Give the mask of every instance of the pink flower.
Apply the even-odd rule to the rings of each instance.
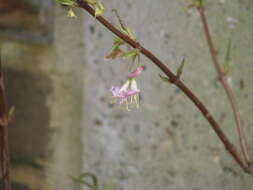
[[[135,104],[138,109],[139,105],[139,95],[140,91],[137,86],[137,84],[135,78],[140,75],[143,70],[144,70],[144,66],[140,66],[131,72],[128,76],[128,80],[124,83],[122,87],[115,86],[111,86],[113,87],[109,90],[112,92],[112,97],[117,100],[119,100],[120,105],[121,104],[125,103],[128,111],[129,110],[129,105],[131,105]]]
[[[121,104],[125,103],[127,107],[127,110],[131,110],[129,108],[129,105],[131,105],[135,104],[137,107],[138,109],[139,105],[139,95],[140,91],[137,87],[137,83],[136,83],[135,79],[131,78],[129,78],[124,85],[120,88],[116,86],[114,86],[109,90],[111,91],[113,96],[112,97],[119,100],[120,105]]]
[[[128,76],[128,78],[135,78],[140,75],[143,70],[144,70],[144,66],[141,66],[137,68],[131,72]]]

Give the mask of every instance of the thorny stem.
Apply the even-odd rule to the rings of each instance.
[[[8,136],[8,117],[6,114],[5,102],[4,89],[4,81],[2,69],[1,58],[1,54],[0,56],[0,138],[1,160],[2,177],[3,185],[3,190],[11,190],[10,169],[10,162]]]
[[[134,48],[139,48],[141,53],[151,60],[156,66],[160,68],[163,72],[169,79],[171,83],[172,83],[182,90],[185,94],[198,108],[210,124],[217,135],[223,143],[226,149],[245,172],[250,174],[253,175],[253,171],[248,167],[248,165],[243,162],[240,156],[235,147],[229,140],[222,130],[219,125],[204,105],[193,93],[188,87],[186,87],[184,83],[164,64],[153,54],[148,50],[146,49],[136,41],[131,39],[126,35],[121,32],[103,17],[99,16],[95,17],[95,12],[93,8],[88,5],[88,3],[82,0],[77,0],[77,3],[79,7],[84,9],[85,10],[91,15],[94,17],[109,30],[117,36],[124,40],[127,43]]]
[[[205,10],[202,3],[198,9],[201,19],[203,26],[204,31],[209,49],[212,59],[212,61],[214,65],[220,81],[223,86],[228,98],[231,105],[234,116],[235,121],[237,130],[238,131],[239,139],[245,162],[249,166],[251,161],[250,158],[246,141],[246,139],[244,131],[242,124],[242,122],[237,104],[235,98],[231,89],[228,83],[227,78],[225,74],[222,70],[219,63],[217,56],[216,50],[215,50],[210,32],[205,14]]]

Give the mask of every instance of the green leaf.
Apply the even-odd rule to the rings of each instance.
[[[96,5],[98,1],[96,0],[86,0],[87,3],[91,5]]]
[[[117,42],[119,44],[124,42],[125,41],[118,37],[115,37],[114,41],[115,45]]]
[[[122,57],[131,57],[139,55],[140,51],[140,49],[136,48],[134,49],[129,51],[123,54]]]
[[[105,9],[103,4],[100,2],[99,3],[98,1],[97,6],[95,10],[95,17],[103,15],[104,11],[104,9]]]
[[[57,2],[64,5],[73,6],[75,4],[74,0],[56,0]]]
[[[8,118],[9,122],[12,121],[13,118],[15,113],[15,108],[13,105],[8,112]]]
[[[121,25],[120,30],[120,31],[126,35],[133,40],[135,40],[136,39],[134,34],[129,28],[124,26],[123,28]]]
[[[120,17],[116,9],[112,9],[112,11],[116,14],[116,18],[117,17],[120,24],[119,30],[133,40],[134,40],[136,39],[134,33],[127,27],[126,26]]]
[[[135,36],[135,34],[128,28],[126,28],[130,38],[134,40],[136,39]]]
[[[182,59],[180,66],[178,67],[176,76],[179,78],[180,78],[183,72],[183,69],[185,64],[185,60],[183,57],[183,61]]]
[[[120,44],[116,43],[117,44],[113,44],[111,51],[113,52],[117,50],[119,48]]]
[[[88,186],[89,187],[90,187],[92,186],[84,181],[83,180],[81,177],[75,177],[70,175],[69,177],[75,182],[80,184],[84,184]]]
[[[114,41],[111,51],[114,51],[119,48],[119,46],[125,43],[124,40],[120,39],[122,38],[116,37],[114,40]]]
[[[67,16],[70,17],[76,17],[76,16],[72,8],[68,8],[67,12]]]
[[[226,74],[228,74],[230,70],[230,59],[231,45],[231,39],[229,39],[226,51],[225,62],[223,68],[223,72]]]
[[[111,49],[112,52],[116,51],[118,49],[120,48],[118,47],[122,44],[118,43],[114,43]]]
[[[88,187],[92,190],[99,190],[98,181],[96,175],[95,175],[91,173],[84,173],[78,177],[70,176],[71,179],[77,183],[86,185]],[[91,177],[92,183],[88,182],[87,180],[88,176],[90,179]]]
[[[117,10],[116,9],[112,9],[112,12],[114,12],[120,24],[120,26],[119,30],[124,30],[126,28],[124,23],[120,17]]]
[[[119,30],[126,35],[128,35],[128,33],[125,27],[121,26],[120,26]]]
[[[15,107],[13,106],[12,106],[9,111],[8,114],[8,116],[12,117],[14,115],[15,111]]]
[[[122,55],[123,53],[123,51],[119,48],[115,49],[114,49],[110,54],[105,57],[108,59],[115,59],[117,57]]]

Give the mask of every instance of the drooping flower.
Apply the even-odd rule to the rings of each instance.
[[[129,108],[129,106],[134,105],[136,105],[137,108],[139,108],[139,97],[140,91],[137,86],[137,82],[136,82],[135,78],[140,75],[143,70],[144,70],[144,66],[140,66],[131,72],[128,76],[128,80],[124,83],[122,87],[115,86],[111,86],[113,87],[109,90],[112,92],[112,97],[117,100],[119,100],[119,103],[122,104],[126,104],[127,110],[131,110]]]
[[[110,90],[112,93],[114,99],[119,100],[119,104],[126,104],[127,110],[130,110],[129,106],[133,105],[135,104],[138,109],[139,105],[139,95],[140,91],[137,86],[136,80],[132,78],[129,78],[124,84],[121,88],[117,86],[113,86]]]

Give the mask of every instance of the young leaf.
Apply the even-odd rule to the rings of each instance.
[[[183,72],[183,69],[185,64],[185,60],[183,57],[183,61],[182,59],[180,66],[178,67],[176,76],[179,78],[180,78]]]
[[[119,29],[119,30],[133,40],[135,40],[136,39],[134,33],[127,27],[122,27],[122,25]]]
[[[119,49],[120,44],[119,43],[115,43],[115,45],[114,43],[111,49],[112,52],[117,51],[115,50]]]
[[[98,1],[96,0],[86,0],[87,3],[94,6],[95,5],[96,5]]]
[[[120,39],[122,38],[116,37],[114,40],[113,46],[112,47],[112,51],[113,51],[119,48],[119,46],[125,43],[124,40]]]
[[[122,57],[133,57],[139,55],[140,51],[140,49],[136,48],[134,49],[129,51],[123,54]]]
[[[121,39],[122,38],[116,37],[114,40],[114,41],[113,45],[111,49],[111,53],[105,57],[109,59],[114,59],[119,56],[120,56],[125,52],[123,51],[119,48],[122,44],[126,43]]]
[[[128,35],[128,33],[126,29],[126,27],[124,27],[120,26],[119,29],[120,31],[126,35]]]
[[[76,17],[76,16],[72,8],[69,7],[67,11],[67,16],[70,17]]]
[[[103,4],[100,2],[99,3],[98,1],[97,6],[95,10],[95,17],[100,16],[104,13],[104,9],[105,9]]]
[[[136,40],[135,35],[128,27],[126,29],[129,37],[133,40]]]
[[[85,173],[83,174],[78,177],[70,176],[71,179],[77,183],[86,185],[88,187],[92,190],[99,190],[98,181],[96,175],[95,175],[91,173]],[[92,183],[88,182],[87,180],[88,176],[92,181]]]
[[[75,4],[74,0],[56,0],[57,2],[64,5],[73,6]]]
[[[127,28],[125,24],[120,17],[116,9],[112,9],[112,11],[116,14],[116,18],[117,17],[120,24],[119,30],[133,40],[134,40],[136,39],[134,34],[128,27]]]
[[[105,57],[108,59],[114,59],[119,56],[121,56],[124,52],[119,48],[115,49],[110,53],[110,54]]]
[[[7,115],[12,117],[14,115],[15,111],[15,107],[13,106],[12,106],[9,111],[8,113],[9,114]]]
[[[8,112],[8,122],[12,121],[13,118],[15,113],[15,108],[13,105]]]
[[[230,59],[231,45],[231,39],[229,39],[226,51],[225,62],[223,68],[223,72],[226,74],[228,74],[230,70]]]
[[[80,184],[84,184],[91,188],[92,188],[92,184],[91,186],[90,184],[85,182],[81,176],[77,177],[73,176],[70,175],[69,177],[75,182]]]
[[[114,12],[120,24],[120,30],[124,30],[126,27],[126,26],[120,17],[117,10],[116,9],[112,9],[112,12]]]

